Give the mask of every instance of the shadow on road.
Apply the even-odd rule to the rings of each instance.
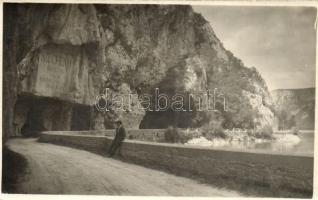
[[[19,193],[18,188],[18,184],[21,179],[26,175],[27,164],[27,160],[22,156],[12,151],[6,147],[4,147],[2,153],[3,151],[2,164],[2,193]]]

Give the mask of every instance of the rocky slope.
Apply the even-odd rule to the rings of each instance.
[[[63,129],[67,130],[84,120],[90,120],[86,128],[92,129],[111,128],[113,119],[121,117],[127,127],[138,128],[164,128],[171,124],[181,127],[198,127],[212,120],[217,120],[226,128],[240,127],[247,128],[256,124],[262,126],[273,123],[272,102],[266,84],[255,68],[248,68],[230,52],[225,49],[210,25],[201,15],[194,12],[190,6],[144,5],[113,5],[5,4],[4,21],[4,105],[4,117],[8,126],[4,130],[9,134],[15,131],[13,125],[20,130],[23,124],[29,122],[30,104],[23,106],[23,109],[15,109],[16,118],[11,114],[17,99],[26,96],[34,103],[34,97],[40,97],[45,102],[49,99],[60,102],[52,104],[41,109],[44,127],[50,130]],[[98,112],[93,106],[97,95],[104,92],[109,87],[109,95],[133,94],[140,97],[149,93],[153,98],[156,87],[170,97],[176,93],[187,94],[198,93],[205,94],[207,90],[213,91],[215,88],[226,97],[227,112],[221,109],[217,113],[196,110],[193,98],[187,102],[194,111],[176,112],[169,110],[162,112],[146,112],[138,108],[144,105],[141,99],[126,103],[124,108],[119,111],[108,97],[108,112]],[[91,108],[79,118],[74,113],[75,106],[85,106]],[[20,110],[26,110],[22,115]],[[61,109],[64,114],[59,115]],[[150,107],[154,106],[153,101]]]
[[[309,130],[314,130],[315,120],[315,88],[307,88],[303,89],[281,89],[275,90],[271,92],[275,106],[276,114],[279,120],[278,125],[280,129],[288,129],[292,127],[292,126],[296,126],[300,129]]]

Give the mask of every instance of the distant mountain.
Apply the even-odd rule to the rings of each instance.
[[[286,129],[290,128],[295,125],[300,129],[309,129],[313,130],[315,123],[315,88],[306,88],[302,89],[278,89],[271,92],[275,107],[275,114],[278,119],[278,125],[279,129]]]

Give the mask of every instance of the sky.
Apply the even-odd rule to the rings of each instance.
[[[202,14],[206,20],[208,20],[217,36],[221,41],[226,49],[231,51],[235,56],[242,60],[247,67],[256,67],[266,82],[269,90],[280,89],[315,87],[316,35],[315,25],[316,17],[316,8],[308,7],[257,7],[253,6],[247,7],[239,6],[208,6],[193,6],[195,11]]]

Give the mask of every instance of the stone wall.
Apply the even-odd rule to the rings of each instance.
[[[165,129],[126,129],[126,138],[128,139],[132,139],[140,141],[160,142],[164,142],[164,135]],[[65,134],[69,135],[78,136],[104,136],[113,137],[116,130],[112,129],[108,129],[106,130],[97,130],[77,131],[55,131],[43,132],[46,133],[57,135],[65,135]]]
[[[308,197],[312,196],[313,184],[313,157],[246,152],[233,151],[209,149],[201,147],[189,147],[178,144],[155,143],[142,141],[126,140],[121,149],[120,153],[123,160],[155,168],[158,168],[179,175],[197,178],[202,181],[210,183],[220,187],[227,187],[241,190],[250,193],[254,193],[270,196],[301,197]],[[112,141],[110,137],[101,136],[101,132],[96,132],[95,135],[86,135],[89,133],[53,132],[45,132],[40,136],[40,141],[72,146],[104,154]],[[111,131],[107,131],[107,135],[111,135]]]

